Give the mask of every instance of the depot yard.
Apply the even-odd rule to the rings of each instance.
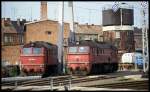
[[[149,77],[149,58],[148,37],[149,27],[147,27],[148,22],[147,19],[148,17],[147,10],[149,10],[147,2],[135,2],[131,4],[127,2],[111,2],[93,3],[87,4],[93,6],[84,6],[78,2],[61,2],[54,4],[54,8],[46,6],[49,6],[47,1],[41,1],[39,5],[40,9],[36,9],[34,13],[40,11],[40,17],[35,19],[32,15],[33,13],[32,8],[36,7],[31,3],[31,16],[27,15],[24,19],[20,20],[22,15],[26,15],[25,12],[26,10],[20,10],[24,12],[20,15],[18,12],[21,8],[17,6],[21,4],[23,2],[16,2],[19,4],[13,6],[14,14],[7,14],[10,8],[12,13],[11,5],[6,2],[2,2],[4,14],[3,18],[1,18],[2,34],[1,38],[3,39],[1,44],[2,48],[2,56],[1,81],[2,91],[69,91],[67,90],[76,91],[149,91]],[[51,14],[52,14],[51,18],[48,18],[48,9],[50,9]],[[91,15],[99,16],[100,20],[93,16],[93,18]],[[70,17],[66,17],[66,9]],[[134,21],[140,17],[142,17],[140,21]],[[27,4],[23,3],[22,7],[25,7]],[[85,11],[89,10],[89,14]],[[53,15],[55,19],[51,19]],[[89,19],[86,19],[86,16],[89,17]],[[29,16],[31,19],[27,20]],[[55,13],[52,13],[53,9]],[[87,16],[82,15],[83,13]],[[138,11],[136,13],[133,11]],[[10,7],[7,9],[6,7]],[[81,20],[85,20],[84,22]],[[136,24],[140,23],[140,25]],[[99,6],[101,7],[94,7]],[[80,75],[73,75],[78,74]]]
[[[121,91],[125,90],[128,91],[132,90],[136,91],[137,90],[146,91],[144,90],[148,91],[148,78],[143,78],[142,75],[144,73],[137,71],[118,71],[114,73],[110,73],[103,75],[105,74],[98,75],[80,76],[73,76],[68,75],[64,76],[56,76],[44,78],[39,78],[38,80],[35,76],[36,79],[32,79],[32,81],[30,77],[30,80],[22,81],[27,84],[25,84],[22,83],[22,86],[20,82],[20,86],[18,81],[18,85],[4,85],[2,80],[2,90],[21,91],[19,90],[36,91],[53,90],[78,90],[82,91],[89,90],[101,90],[105,91],[114,90]],[[51,78],[53,78],[53,81],[51,81]],[[14,76],[15,81],[17,80]],[[71,76],[71,81],[70,79]],[[6,84],[6,79],[5,82]]]

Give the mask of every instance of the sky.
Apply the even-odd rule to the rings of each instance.
[[[102,25],[102,9],[105,7],[109,7],[115,4],[115,2],[109,1],[105,2],[99,1],[95,2],[89,1],[86,2],[77,1],[73,2],[74,6],[74,18],[75,22],[77,22],[81,24],[85,24],[85,23],[98,25]],[[40,18],[40,2],[38,1],[31,2],[31,1],[11,1],[4,1],[1,3],[2,7],[2,18],[11,18],[11,20],[15,20],[18,18],[22,19],[23,18],[30,21],[37,20],[41,19]],[[129,5],[134,7],[134,26],[141,28],[142,26],[142,18],[143,20],[141,13],[141,9],[142,9],[141,5],[141,1],[131,1],[133,2],[126,1],[122,1],[120,2],[116,2],[119,3],[123,2],[128,4]],[[48,19],[54,20],[58,20],[58,1],[56,2],[49,1],[47,2],[48,14]],[[70,17],[69,16],[68,3],[66,0],[64,3],[64,21],[67,22],[68,22]],[[148,8],[149,2],[147,5],[146,11],[146,15],[147,25],[149,24],[149,12],[148,14],[149,6]]]

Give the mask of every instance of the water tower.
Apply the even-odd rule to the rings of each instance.
[[[133,7],[125,3],[118,3],[120,4],[109,5],[107,6],[106,4],[102,11],[102,21],[103,29],[104,41],[110,42],[115,45],[118,49],[118,53],[123,54],[121,53],[130,52],[134,51],[134,37],[133,33],[134,27],[133,28],[134,21],[134,17],[133,13],[134,15]]]
[[[110,6],[110,5],[104,7],[102,11],[102,21],[103,29],[104,41],[110,42],[116,46],[117,47],[119,51],[117,52],[121,53],[130,52],[134,51],[134,38],[133,34],[134,26],[133,28],[134,21],[134,17],[133,12],[134,14],[133,7],[125,3],[118,3],[120,4],[115,4]]]

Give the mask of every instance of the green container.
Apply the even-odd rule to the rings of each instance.
[[[9,68],[9,75],[10,77],[14,77],[19,75],[19,68],[17,66],[13,66]]]

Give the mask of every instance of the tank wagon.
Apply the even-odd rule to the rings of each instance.
[[[143,64],[143,58],[142,53],[136,52],[132,52],[134,53],[125,53],[122,55],[121,62],[121,67],[124,67],[122,68],[127,69],[134,68],[135,63],[137,65],[135,66],[138,66],[138,68],[142,68]]]

